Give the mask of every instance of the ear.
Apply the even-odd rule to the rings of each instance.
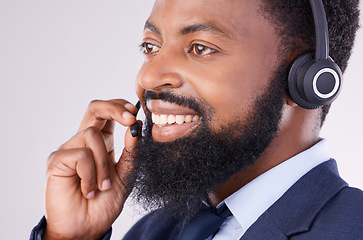
[[[285,92],[285,102],[288,106],[292,107],[296,107],[298,106],[292,99],[286,89]]]

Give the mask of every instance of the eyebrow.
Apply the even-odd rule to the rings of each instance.
[[[151,31],[152,32],[157,33],[155,34],[161,35],[161,34],[157,27],[150,22],[148,19],[145,24],[144,28],[146,31],[146,29]]]
[[[196,32],[200,32],[204,31],[209,32],[220,34],[227,36],[229,35],[223,30],[212,23],[197,23],[199,24],[194,24],[184,27],[180,32],[181,35],[186,35],[191,34]]]
[[[225,31],[214,24],[212,23],[196,23],[198,24],[194,24],[186,26],[181,29],[179,33],[182,35],[186,35],[198,32],[204,32],[202,31],[211,32],[220,35],[224,37],[230,38],[229,34]],[[146,21],[144,29],[150,30],[151,31],[159,35],[161,34],[158,28],[148,20],[149,21]]]

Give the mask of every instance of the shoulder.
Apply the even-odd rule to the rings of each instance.
[[[363,191],[355,188],[348,187],[344,187],[320,210],[312,224],[308,235],[314,238],[308,238],[311,239],[344,239],[348,240],[352,239],[363,239]]]
[[[356,206],[360,208],[362,211],[363,203],[363,191],[359,189],[350,187],[344,187],[332,200],[332,202],[341,203],[346,203],[345,205],[351,206],[352,207]]]
[[[268,210],[275,222],[290,240],[311,240],[316,239],[343,240],[363,239],[363,193],[360,189],[351,188],[339,175],[336,163],[333,159],[321,164],[313,169],[305,175],[297,182]]]
[[[336,223],[340,222],[340,224],[345,224],[350,226],[354,226],[355,224],[359,224],[361,231],[363,228],[363,191],[359,189],[348,187],[344,187],[322,208],[320,214],[317,216],[323,218],[326,220],[330,219],[330,221],[334,221]]]

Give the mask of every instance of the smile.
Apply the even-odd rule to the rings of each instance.
[[[153,123],[152,132],[153,139],[158,142],[170,142],[183,137],[189,134],[200,125],[201,121],[201,117],[196,112],[189,108],[177,105],[166,101],[158,100],[148,100],[147,103],[147,107],[151,114],[151,119]]]
[[[176,124],[180,125],[186,123],[196,122],[200,120],[200,116],[198,115],[167,115],[165,114],[159,115],[152,113],[152,122],[160,127],[164,127],[163,126]]]

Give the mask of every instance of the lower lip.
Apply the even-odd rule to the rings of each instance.
[[[158,125],[154,124],[152,129],[152,133],[153,139],[157,142],[170,142],[183,137],[189,134],[196,128],[199,126],[201,121],[197,121],[188,123],[178,124],[167,125],[160,127]]]

